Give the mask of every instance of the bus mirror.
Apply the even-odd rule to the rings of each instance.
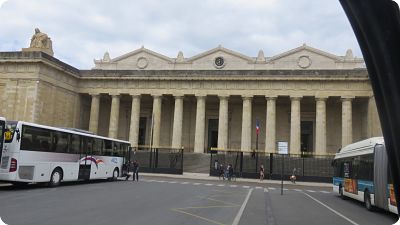
[[[5,130],[4,137],[5,141],[11,141],[12,139],[12,132],[8,130],[6,132]]]

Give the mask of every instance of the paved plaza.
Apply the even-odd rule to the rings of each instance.
[[[343,200],[336,196],[329,187],[298,185],[286,185],[282,196],[279,184],[240,181],[232,182],[214,180],[192,179],[181,179],[169,177],[142,176],[140,182],[126,181],[109,182],[103,181],[98,181],[87,183],[65,183],[61,186],[56,188],[47,188],[40,185],[31,185],[25,188],[18,189],[10,185],[3,185],[0,189],[0,201],[4,203],[0,207],[1,217],[7,224],[14,225],[38,224],[43,225],[66,224],[127,225],[162,224],[166,225],[187,224],[250,224],[287,225],[298,224],[317,225],[324,224],[333,225],[358,224],[362,225],[393,224],[396,219],[396,215],[380,211],[370,212],[365,209],[362,204],[352,200]]]

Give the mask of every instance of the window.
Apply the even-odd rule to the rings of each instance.
[[[69,152],[75,154],[80,154],[81,150],[80,152],[80,136],[76,135],[77,134],[72,134],[70,137],[70,147]]]
[[[121,144],[117,142],[113,142],[113,156],[123,156],[122,153],[121,148]]]
[[[82,137],[83,141],[83,149],[82,153],[90,155],[91,153],[92,155],[93,139],[94,138],[88,137],[84,137],[86,136]]]
[[[27,126],[23,126],[23,133],[22,137],[21,149],[25,150],[40,151],[49,152],[51,149],[51,134],[49,130],[41,128]]]
[[[372,154],[368,154],[370,155],[364,155],[360,157],[360,163],[358,171],[358,175],[359,175],[358,179],[367,180],[373,181],[374,177],[374,155]]]
[[[60,132],[54,131],[56,132],[52,132],[53,137],[52,146],[52,152],[63,153],[68,153],[68,134],[66,133]]]
[[[113,141],[108,140],[104,140],[104,147],[103,151],[104,149],[103,155],[107,156],[111,156],[112,154],[113,149],[112,142]]]
[[[93,150],[92,154],[95,155],[102,155],[102,150],[103,140],[101,139],[95,138],[94,141],[93,146]]]

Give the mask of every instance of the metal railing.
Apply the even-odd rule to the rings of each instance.
[[[262,164],[264,168],[265,179],[273,179],[280,180],[282,173],[284,180],[289,180],[290,176],[294,174],[299,182],[300,181],[331,182],[333,174],[333,168],[331,164],[334,157],[334,155],[317,155],[310,153],[295,154],[281,155],[276,153],[254,152],[245,152],[237,150],[214,150],[211,151],[210,168],[210,176],[216,176],[220,174],[219,167],[222,164],[226,169],[226,165],[231,164],[234,169],[236,176],[246,178],[259,178],[260,168]]]
[[[130,160],[136,160],[139,162],[140,170],[141,172],[156,173],[181,174],[183,174],[183,148],[178,149],[174,148],[164,147],[153,147],[151,148],[147,146],[140,146],[138,147],[132,147],[131,155],[130,156]]]

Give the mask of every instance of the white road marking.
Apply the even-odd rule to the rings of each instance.
[[[206,183],[208,184],[204,184],[207,186],[213,186],[215,184]]]
[[[331,211],[332,212],[341,217],[349,222],[354,225],[359,225],[359,224],[353,221],[340,213],[323,203],[317,199],[308,194],[303,192],[306,196],[307,196],[321,205],[325,207]]]
[[[158,180],[158,181],[155,182],[164,183],[167,181]]]
[[[200,185],[202,183],[193,183],[193,185]]]
[[[237,185],[230,185],[230,187],[237,187]]]
[[[271,190],[276,190],[276,188],[270,187],[267,188]]]
[[[222,184],[220,184],[216,186],[220,187],[224,187],[226,185]]]
[[[298,189],[293,189],[293,190],[298,192],[302,192],[304,190]]]
[[[178,182],[175,181],[170,181],[167,183],[174,184]]]
[[[253,188],[251,188],[248,193],[243,203],[242,204],[242,205],[237,214],[232,224],[233,225],[238,225],[241,217],[243,213],[248,201],[253,190]]]
[[[306,191],[311,193],[315,193],[317,191],[311,190],[306,190]]]
[[[267,188],[264,188],[264,192],[269,192]]]
[[[249,186],[242,186],[242,187],[247,189],[251,187]]]
[[[329,194],[331,192],[325,191],[319,191],[322,193]]]
[[[256,189],[262,189],[262,187],[258,186],[256,187],[254,188]]]
[[[283,189],[284,191],[288,191],[290,189],[284,188]]]
[[[189,182],[183,182],[180,184],[189,184]]]

